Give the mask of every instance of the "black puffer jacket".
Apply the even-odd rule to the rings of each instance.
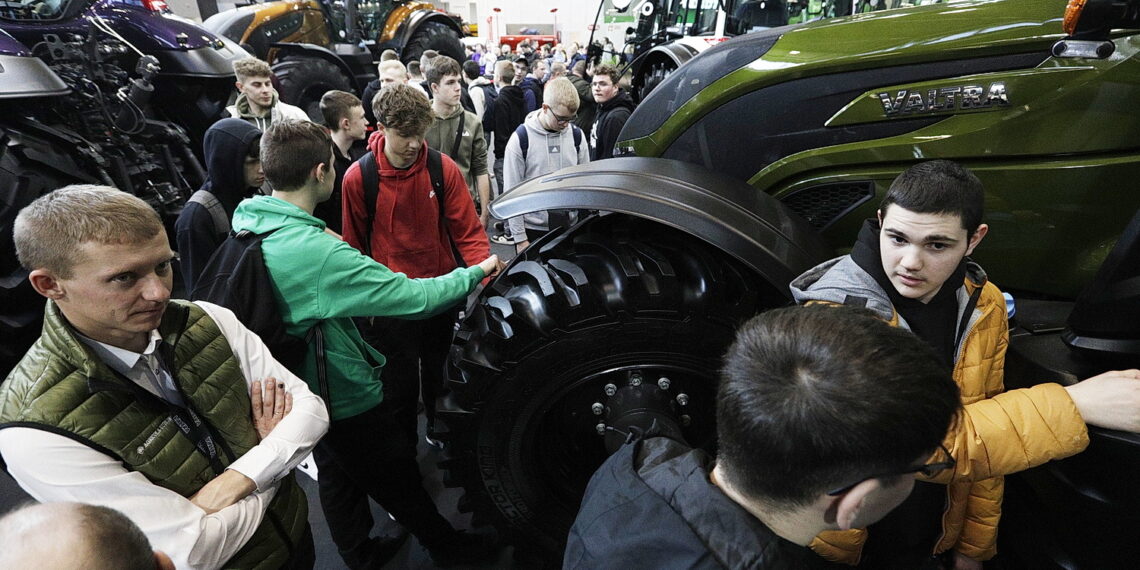
[[[524,94],[522,87],[512,85],[500,87],[499,96],[490,102],[485,112],[483,121],[484,131],[493,133],[493,139],[496,157],[502,157],[508,141],[519,125],[523,123],[526,116]]]
[[[563,563],[563,568],[616,569],[644,568],[665,569],[784,569],[835,568],[806,548],[782,539],[711,483],[709,477],[714,461],[704,453],[663,436],[626,445],[608,459],[593,476],[587,488],[580,511],[569,535]]]

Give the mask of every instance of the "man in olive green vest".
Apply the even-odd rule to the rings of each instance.
[[[46,194],[21,211],[13,228],[17,253],[33,288],[48,299],[43,334],[0,387],[0,463],[30,495],[41,502],[76,501],[119,509],[144,531],[155,548],[168,554],[178,568],[309,568],[314,562],[305,497],[291,474],[328,428],[325,406],[304,383],[274,359],[259,338],[239,323],[233,313],[215,305],[170,300],[173,254],[159,216],[141,199],[109,187],[74,185]]]

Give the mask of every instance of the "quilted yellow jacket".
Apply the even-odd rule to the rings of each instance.
[[[1053,383],[1005,392],[1003,378],[1004,361],[1009,338],[1004,298],[978,265],[969,263],[964,286],[958,293],[960,312],[977,289],[982,290],[955,355],[954,379],[959,386],[964,407],[944,443],[958,463],[954,470],[942,473],[931,481],[947,484],[947,507],[942,516],[943,532],[932,555],[953,549],[976,560],[987,560],[996,553],[996,536],[1004,485],[1003,476],[1081,452],[1089,443],[1085,424],[1064,387]],[[851,303],[853,298],[895,325],[909,328],[876,281],[847,256],[827,261],[797,278],[790,287],[798,303]],[[857,565],[867,533],[865,529],[846,531],[825,531],[809,546],[827,560]]]

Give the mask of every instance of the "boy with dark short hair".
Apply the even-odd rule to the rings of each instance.
[[[461,97],[465,92],[460,76],[460,66],[454,59],[442,55],[435,58],[426,75],[428,85],[432,93],[432,111],[435,118],[424,136],[428,145],[453,159],[464,177],[469,193],[479,212],[480,223],[486,227],[489,215],[488,206],[490,199],[490,176],[487,163],[487,145],[481,122],[475,113],[465,110],[460,104]]]
[[[333,90],[322,95],[320,106],[325,126],[330,129],[335,151],[335,178],[333,192],[329,199],[317,205],[314,211],[315,216],[325,221],[328,229],[340,235],[342,222],[341,187],[344,174],[352,163],[367,151],[363,142],[368,134],[367,129],[369,125],[360,99],[348,92]]]
[[[793,307],[769,311],[743,324],[725,358],[717,398],[718,451],[715,458],[667,437],[635,438],[610,457],[592,477],[568,539],[563,568],[819,568],[831,566],[805,547],[823,530],[856,528],[875,522],[904,500],[914,484],[914,473],[934,474],[955,464],[938,446],[960,407],[957,387],[930,349],[908,332],[887,325],[866,311],[851,308]]]
[[[797,302],[858,305],[870,309],[889,323],[912,331],[934,349],[961,389],[965,413],[946,438],[945,446],[959,461],[959,471],[978,481],[940,484],[921,482],[903,506],[871,529],[821,535],[812,547],[824,557],[870,568],[915,568],[933,557],[942,557],[956,568],[977,568],[996,553],[996,533],[1003,491],[1003,476],[1080,452],[1088,445],[1086,423],[1114,429],[1140,430],[1140,383],[1137,371],[1109,372],[1068,387],[1051,383],[1005,392],[1003,370],[1009,336],[1005,303],[1000,291],[969,258],[990,229],[982,222],[984,193],[979,179],[962,166],[943,159],[917,164],[895,178],[874,219],[864,225],[851,254],[824,263],[795,279],[790,287]],[[948,474],[936,482],[950,483]]]

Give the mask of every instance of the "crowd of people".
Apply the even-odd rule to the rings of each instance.
[[[492,198],[540,175],[612,157],[619,133],[635,107],[613,62],[589,63],[581,47],[522,43],[517,50],[473,48],[463,63],[430,50],[408,66],[386,53],[363,94],[330,91],[321,99],[322,126],[278,98],[267,63],[251,58],[235,63],[237,101],[204,135],[208,182],[192,196],[175,225],[175,252],[158,215],[143,201],[109,187],[73,185],[45,195],[19,213],[15,227],[16,251],[34,289],[49,300],[42,336],[0,387],[0,457],[12,477],[37,501],[61,504],[58,509],[23,510],[0,521],[0,561],[18,560],[44,541],[20,540],[55,515],[76,524],[90,519],[131,537],[141,567],[311,568],[315,557],[305,498],[291,472],[311,452],[317,466],[321,508],[342,559],[349,568],[378,568],[393,557],[410,533],[440,566],[491,560],[501,546],[492,536],[453,528],[426,491],[416,461],[418,404],[422,401],[433,446],[435,401],[445,395],[445,360],[461,301],[505,266],[491,251],[492,240],[521,250],[553,227],[574,222],[577,212],[552,210],[508,220],[497,237],[487,207]],[[634,438],[595,473],[567,542],[566,567],[813,567],[917,568],[934,560],[948,568],[977,568],[995,554],[1003,476],[1084,450],[1089,425],[1140,432],[1140,371],[1112,371],[1072,385],[1004,391],[1003,364],[1009,336],[1002,294],[967,257],[985,238],[981,184],[968,170],[948,161],[926,161],[899,175],[849,255],[826,262],[788,284],[799,307],[772,310],[745,322],[726,357],[717,399],[719,447],[715,458],[664,437]],[[214,303],[173,298],[176,264],[188,299],[210,275],[214,253],[236,234],[260,235],[260,254],[286,333],[305,342],[301,364],[290,369],[235,313]],[[388,537],[372,536],[371,497],[407,532]],[[77,530],[78,550],[99,546]],[[98,504],[111,514],[69,502]]]

